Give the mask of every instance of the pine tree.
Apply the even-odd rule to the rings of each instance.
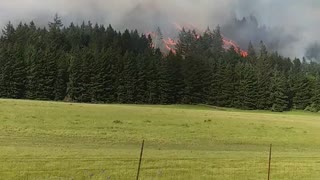
[[[286,82],[287,84],[286,79],[283,73],[279,72],[278,70],[274,70],[272,79],[271,80],[270,92],[271,92],[270,100],[272,104],[271,110],[277,112],[282,112],[288,109],[288,102],[289,104],[287,93]]]
[[[225,61],[221,60],[217,63],[216,70],[214,73],[212,78],[213,80],[211,83],[210,101],[212,105],[227,107],[231,107],[234,103],[234,92],[235,88],[233,79],[234,77],[234,68],[229,64]]]
[[[194,54],[196,38],[192,31],[187,31],[183,28],[184,29],[180,32],[178,41],[176,46],[176,50],[177,54],[183,57],[183,58],[187,58]]]
[[[9,21],[8,25],[7,23],[6,25],[2,31],[3,34],[2,39],[6,41],[6,43],[14,44],[13,43],[15,39],[14,40],[14,36],[16,31],[12,23]]]
[[[202,51],[204,56],[208,58],[213,57],[213,52],[215,48],[213,45],[214,43],[214,33],[210,30],[209,26],[206,31],[204,33],[200,40],[201,45],[202,45],[200,50]]]
[[[3,73],[5,62],[6,61],[3,55],[4,54],[3,52],[4,50],[1,46],[0,48],[0,98],[4,98],[5,97],[4,88],[4,81],[5,79],[3,77]]]
[[[234,106],[241,109],[247,109],[251,110],[253,109],[257,109],[257,103],[256,101],[258,97],[257,91],[258,93],[257,80],[256,73],[254,68],[251,64],[247,63],[238,63],[235,69],[236,69],[235,72],[238,78],[239,83],[235,91],[236,93],[236,98]]]
[[[1,60],[1,75],[0,80],[1,84],[0,91],[1,89],[0,96],[7,98],[23,98],[25,91],[25,73],[26,71],[22,55],[23,53],[20,47],[17,42],[18,42],[20,37],[16,36],[16,30],[10,22],[4,27],[3,34],[1,38]],[[19,33],[21,29],[19,25]]]
[[[136,95],[137,103],[143,104],[142,103],[147,103],[147,74],[148,60],[145,54],[141,54],[137,56],[137,83],[136,87],[137,91],[137,97]]]
[[[135,103],[136,93],[137,74],[136,67],[136,59],[132,53],[126,52],[124,56],[122,58],[122,70],[120,71],[118,83],[117,97],[119,102],[122,103]]]
[[[220,97],[219,96],[220,100],[218,102],[218,104],[224,107],[232,107],[234,103],[234,71],[232,65],[228,64],[225,64],[223,67],[222,72],[222,76],[223,76],[221,88]]]
[[[51,48],[47,48],[44,53],[44,56],[42,60],[42,65],[43,65],[41,70],[43,75],[43,79],[41,91],[42,91],[43,99],[48,100],[54,100],[55,98],[55,89],[57,73],[57,60],[56,51],[52,50]]]
[[[313,112],[319,112],[320,110],[320,79],[319,74],[316,78],[316,85],[315,83],[313,94],[311,100],[311,105],[306,109]]]
[[[131,35],[128,29],[126,30],[125,30],[121,37],[120,44],[120,45],[122,52],[123,55],[128,52],[131,52],[132,51],[131,46]]]
[[[63,26],[61,18],[56,14],[53,20],[53,22],[49,22],[48,42],[47,47],[45,53],[45,66],[46,70],[45,81],[46,82],[45,87],[45,93],[48,99],[53,100],[64,100],[66,93],[67,74],[66,76],[67,66],[64,55],[64,51],[66,47],[66,43],[65,38],[61,30]]]
[[[26,53],[26,60],[28,64],[27,67],[27,91],[26,95],[28,99],[41,99],[39,89],[41,78],[42,80],[41,68],[42,70],[41,61],[43,55],[42,50],[42,49],[35,46],[29,46]]]
[[[70,61],[68,69],[69,80],[67,86],[67,96],[66,100],[70,101],[81,102],[81,93],[82,73],[83,75],[82,69],[83,65],[81,64],[83,63],[82,60],[79,50],[73,50],[70,54],[68,58],[71,59],[68,61]]]
[[[185,86],[184,93],[184,97],[183,102],[187,104],[196,103],[201,103],[202,95],[202,85],[201,80],[202,74],[201,59],[197,59],[190,57],[189,57],[184,60],[184,65],[183,69],[184,73],[184,82]]]
[[[223,44],[223,38],[221,32],[219,25],[218,28],[217,26],[213,33],[213,37],[212,44],[213,42],[212,49],[212,54],[213,54],[215,59],[217,59],[221,58],[224,51]]]
[[[293,102],[294,109],[303,110],[308,106],[310,105],[312,95],[310,89],[310,81],[304,74],[300,73],[294,85],[293,90],[294,93]]]
[[[12,81],[12,93],[11,98],[20,99],[25,98],[26,90],[26,84],[27,80],[26,78],[27,72],[25,62],[23,58],[23,54],[20,54],[23,52],[19,49],[15,49],[13,53],[14,53],[13,58],[14,63],[12,69],[13,70],[11,75]]]
[[[96,100],[93,96],[94,92],[93,91],[93,75],[94,71],[93,67],[94,63],[94,53],[89,50],[83,49],[81,54],[82,62],[81,67],[82,73],[80,79],[81,84],[80,85],[80,96],[81,102],[95,102]]]
[[[172,100],[171,104],[172,103],[178,104],[181,103],[184,95],[184,84],[183,80],[182,63],[183,61],[181,57],[179,56],[177,56],[172,53],[170,53],[167,57],[168,61],[167,62],[168,68],[167,70],[169,75],[168,76],[169,79],[168,79],[170,86],[169,90],[168,88],[168,92],[170,95],[170,97]]]
[[[270,93],[269,89],[271,72],[272,72],[270,68],[270,64],[268,60],[268,54],[266,46],[265,46],[262,41],[260,44],[260,55],[258,59],[256,64],[258,81],[258,94],[259,96],[257,100],[258,104],[258,109],[270,109],[271,107],[271,102],[269,101]]]
[[[14,94],[13,90],[14,88],[14,79],[13,74],[14,72],[15,60],[12,54],[7,50],[6,52],[5,50],[3,57],[5,62],[3,67],[2,68],[2,96],[6,98],[13,98]]]
[[[161,54],[159,49],[157,49],[156,52],[148,55],[148,60],[149,62],[147,68],[147,82],[146,80],[147,86],[147,103],[152,104],[156,104],[160,102],[159,91],[159,66],[161,58]]]
[[[251,41],[250,40],[248,47],[248,59],[250,63],[255,64],[257,61],[257,55],[255,51],[254,47]]]
[[[172,96],[171,98],[173,88],[173,84],[169,83],[171,82],[170,79],[171,79],[169,69],[169,65],[168,58],[164,58],[160,63],[159,72],[159,78],[158,82],[159,86],[159,100],[161,104],[166,104],[173,103],[173,101]]]
[[[57,71],[55,85],[54,89],[55,95],[55,100],[59,100],[60,101],[65,99],[67,95],[67,91],[68,75],[68,67],[69,65],[67,61],[66,60],[66,55],[64,56],[61,55],[59,59],[58,60],[57,67]]]
[[[96,59],[95,64],[94,66],[96,70],[94,74],[94,82],[93,86],[94,92],[94,99],[95,99],[99,102],[115,102],[116,85],[115,83],[117,76],[115,66],[116,63],[119,59],[119,53],[111,48],[108,48],[107,50],[100,53],[96,55],[97,61]]]

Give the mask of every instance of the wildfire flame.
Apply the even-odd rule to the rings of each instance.
[[[226,49],[226,50],[232,48],[230,47],[234,47],[235,51],[241,55],[242,57],[246,57],[248,56],[248,52],[244,50],[242,50],[238,44],[234,41],[229,39],[224,36],[222,36],[223,38],[223,48]],[[176,54],[176,50],[175,48],[178,42],[170,37],[166,38],[162,38],[161,36],[160,40],[161,42],[164,46],[166,50],[175,54]],[[146,34],[148,35],[146,36],[150,35],[154,40],[158,38],[159,38],[157,33],[153,32],[150,32]],[[183,26],[182,26],[177,23],[173,23],[173,26],[174,24],[176,30],[181,31],[183,30]],[[186,26],[185,25],[186,29],[194,29],[197,31],[199,31],[194,25],[190,24]],[[153,42],[152,47],[157,48],[159,48],[159,45],[155,45],[157,44]],[[197,33],[196,35],[196,39],[200,39],[200,33]]]
[[[170,51],[175,54],[176,54],[175,46],[177,45],[177,42],[170,38],[166,39],[163,40],[163,41],[167,50],[169,50],[170,53]]]
[[[242,57],[246,57],[248,56],[248,52],[244,50],[242,50],[236,42],[229,39],[223,36],[224,49],[228,49],[232,47],[234,47],[234,48],[238,54],[239,53]]]

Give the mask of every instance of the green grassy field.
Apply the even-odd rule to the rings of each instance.
[[[269,144],[274,144],[273,153],[271,179],[320,179],[320,114],[298,112],[276,113],[260,111],[245,111],[199,106],[184,106],[180,105],[164,106],[132,105],[96,105],[30,101],[6,100],[0,100],[0,179],[135,179],[142,138],[146,141],[141,173],[141,179],[240,179],[267,179],[268,157]]]

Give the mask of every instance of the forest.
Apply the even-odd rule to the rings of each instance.
[[[199,37],[195,31],[183,29],[179,34],[175,52],[164,53],[153,46],[151,35],[141,34],[136,30],[117,31],[110,25],[106,27],[100,24],[84,23],[78,25],[71,23],[68,27],[63,25],[61,19],[57,16],[45,27],[39,27],[33,22],[20,24],[15,26],[9,22],[4,28],[0,40],[0,98],[58,101],[94,103],[157,104],[205,104],[214,106],[235,108],[249,110],[268,110],[279,112],[293,110],[320,111],[320,64],[303,59],[282,57],[278,52],[268,52],[268,48],[261,42],[257,48],[251,42],[248,46],[248,56],[244,57],[239,54],[235,48],[223,49],[223,41],[219,26],[212,30],[208,29]]]

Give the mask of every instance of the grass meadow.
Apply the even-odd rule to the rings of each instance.
[[[166,106],[154,105],[105,105],[13,100],[0,100],[0,179],[135,179],[139,158],[141,142],[145,139],[145,146],[141,168],[140,179],[153,180],[200,179],[245,180],[267,179],[269,144],[273,144],[273,154],[271,170],[271,179],[295,179],[299,180],[308,179],[320,179],[320,114],[301,112],[274,113],[265,111],[245,111],[204,106],[170,105]]]

